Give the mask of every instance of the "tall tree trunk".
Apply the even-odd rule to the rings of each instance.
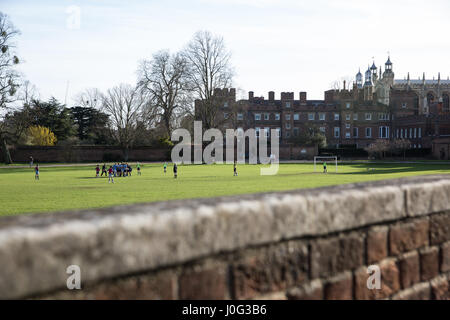
[[[6,164],[11,164],[13,163],[11,158],[9,150],[6,143],[6,139],[3,137],[0,139],[2,140],[1,144],[2,142],[1,150],[2,148],[3,157]]]

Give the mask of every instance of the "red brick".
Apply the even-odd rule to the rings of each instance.
[[[441,247],[441,272],[446,272],[450,271],[450,242],[445,242]]]
[[[441,214],[436,214],[430,217],[430,232],[431,244],[439,244],[450,240],[450,213],[445,213]]]
[[[242,257],[237,257],[235,262],[232,267],[234,294],[235,299],[248,299],[268,293],[281,291],[300,284],[304,282],[308,277],[309,268],[308,259],[308,251],[305,243],[297,241],[291,241],[266,248],[244,251]]]
[[[399,224],[395,225],[390,228],[389,237],[389,241],[390,251],[391,255],[397,255],[403,252],[409,251],[428,245],[429,241],[429,222],[427,218],[423,219],[417,219],[413,221]]]
[[[301,286],[292,289],[288,291],[286,295],[289,300],[323,300],[323,286],[321,280],[317,279]]]
[[[412,287],[402,291],[392,297],[393,300],[429,300],[431,297],[431,291],[430,284],[427,282],[423,283],[421,283],[417,284]]]
[[[400,256],[398,262],[400,274],[400,281],[403,289],[409,288],[420,281],[420,262],[419,255],[417,251],[413,251]]]
[[[351,272],[345,272],[341,274],[330,279],[325,283],[324,290],[324,298],[327,300],[353,300],[353,281]]]
[[[364,241],[362,235],[358,233],[351,233],[339,237],[335,237],[324,239],[319,239],[311,243],[311,278],[327,277],[335,275],[338,273],[354,269],[364,264]]]
[[[388,227],[385,226],[381,227],[375,227],[370,229],[367,236],[367,255],[368,263],[370,264],[381,261],[388,256],[387,244],[388,234]]]
[[[421,281],[426,281],[431,279],[435,277],[439,274],[439,249],[436,247],[432,247],[423,249],[419,252],[420,254]]]
[[[200,270],[196,271],[194,270],[183,273],[179,278],[179,298],[184,300],[187,299],[195,299],[216,300],[229,298],[227,280],[227,273],[225,267],[218,267],[205,270]]]
[[[379,265],[381,276],[381,289],[368,289],[367,282],[370,275],[367,271],[368,271],[367,267],[362,267],[358,269],[355,273],[355,298],[359,300],[364,300],[383,299],[388,297],[400,290],[400,284],[399,273],[397,265],[395,259],[384,259]]]
[[[450,299],[450,292],[449,279],[445,276],[441,276],[432,280],[431,283],[432,299],[437,300],[446,300]]]

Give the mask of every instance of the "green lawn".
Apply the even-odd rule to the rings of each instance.
[[[314,173],[312,164],[281,164],[278,174],[274,176],[260,176],[260,165],[238,165],[239,177],[233,177],[232,165],[197,165],[179,166],[179,178],[175,180],[172,173],[172,166],[168,166],[168,172],[164,175],[161,164],[144,164],[142,176],[137,176],[134,168],[132,177],[115,178],[115,184],[108,184],[107,178],[95,178],[94,167],[40,167],[40,181],[35,181],[33,169],[14,168],[0,169],[0,215],[11,215],[25,213],[112,206],[115,205],[176,199],[208,197],[307,188],[374,180],[378,180],[426,174],[450,174],[450,164],[417,163],[399,164],[349,164],[339,165],[339,173],[334,173],[334,167],[330,162],[328,174]],[[375,168],[369,172],[367,168]]]

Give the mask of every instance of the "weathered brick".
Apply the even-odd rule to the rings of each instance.
[[[380,269],[381,287],[380,289],[369,289],[367,283],[370,275],[368,271],[367,267],[362,267],[358,269],[355,273],[355,298],[359,300],[364,300],[383,299],[388,297],[400,290],[400,284],[399,273],[397,265],[395,259],[385,259],[378,265]]]
[[[323,295],[323,287],[322,283],[320,279],[317,279],[298,287],[293,288],[288,291],[286,295],[289,300],[322,300],[324,296]]]
[[[227,273],[225,267],[218,267],[214,268],[201,270],[193,270],[185,272],[179,276],[179,299],[203,299],[212,300],[225,299],[229,298],[227,282]]]
[[[439,249],[436,247],[431,247],[429,248],[425,248],[419,251],[420,256],[420,260],[421,278],[422,281],[426,281],[431,279],[435,277],[439,274]]]
[[[267,293],[281,291],[300,284],[308,278],[308,254],[307,245],[303,242],[293,241],[288,242],[266,248],[252,250],[244,252],[243,257],[238,257],[232,267],[234,294],[235,299],[247,299]]]
[[[367,236],[367,259],[369,264],[377,262],[387,257],[388,253],[387,247],[388,231],[388,226],[383,226],[381,227],[374,227],[369,230]]]
[[[415,285],[412,287],[402,291],[392,297],[393,300],[429,300],[431,297],[431,291],[430,284],[427,282],[423,282],[425,283],[420,283]]]
[[[450,241],[450,213],[445,213],[441,214],[436,214],[430,217],[430,232],[431,244],[438,244],[442,243],[446,241]]]
[[[398,262],[400,274],[400,280],[402,288],[404,289],[408,288],[417,283],[420,282],[420,264],[419,255],[416,250],[411,252],[407,253],[400,256]]]
[[[434,279],[430,282],[431,286],[432,295],[432,299],[437,300],[446,300],[450,299],[450,291],[449,280],[445,274]]]
[[[324,288],[324,298],[327,300],[352,300],[353,296],[353,280],[351,272],[345,272],[330,279],[325,283]]]
[[[403,252],[409,251],[415,249],[428,245],[429,241],[429,222],[427,218],[423,219],[417,219],[413,221],[399,224],[395,225],[390,228],[389,237],[389,241],[390,251],[391,255],[397,255]]]
[[[364,261],[364,241],[362,235],[358,233],[351,233],[343,236],[316,240],[311,243],[311,278],[315,278],[332,276],[340,272],[351,270],[363,265]]]
[[[441,247],[441,272],[446,272],[450,271],[450,242],[445,242]]]

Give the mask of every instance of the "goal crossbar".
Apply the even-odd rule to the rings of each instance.
[[[338,161],[337,156],[315,156],[314,159],[314,172],[316,172],[317,161],[320,160],[331,160],[335,162],[335,171],[338,172],[338,167],[337,163]]]

